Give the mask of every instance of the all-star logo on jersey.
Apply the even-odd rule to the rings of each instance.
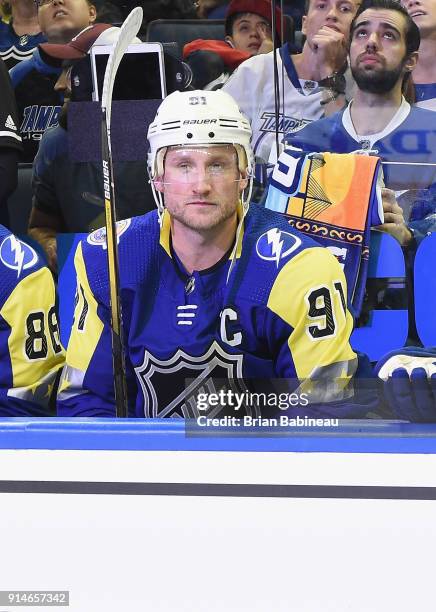
[[[20,276],[21,272],[35,265],[38,259],[37,253],[27,244],[19,240],[13,235],[9,235],[0,243],[0,261],[8,268],[17,271],[17,278]]]
[[[231,354],[226,352],[215,340],[204,355],[194,357],[179,349],[170,359],[162,360],[147,352],[142,366],[135,369],[140,382],[144,396],[145,417],[173,417],[196,418],[201,414],[197,407],[198,393],[216,393],[221,388],[230,388],[235,392],[240,392],[244,393],[247,389],[242,378],[242,370],[243,356],[239,354]],[[223,412],[222,406],[218,405],[208,411],[207,416],[212,418]],[[246,406],[246,415],[259,416],[259,406]],[[168,374],[171,374],[171,385],[168,384]]]
[[[107,228],[103,227],[96,230],[87,237],[87,242],[92,245],[96,246],[100,246],[104,249],[108,248],[107,247],[106,240],[106,229]],[[126,220],[121,220],[116,223],[117,242],[119,245],[119,239],[122,234],[127,230],[131,223],[131,218]]]
[[[282,231],[277,228],[274,228],[269,230],[258,238],[256,245],[256,251],[259,257],[267,261],[275,261],[278,268],[278,266],[280,261],[288,256],[297,249],[298,249],[301,244],[301,239],[294,235],[287,232]]]

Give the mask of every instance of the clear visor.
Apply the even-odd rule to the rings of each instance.
[[[157,188],[164,193],[176,193],[185,194],[188,190],[198,191],[224,188],[233,184],[245,188],[247,181],[247,172],[245,168],[245,163],[241,164],[235,147],[229,144],[213,146],[184,146],[168,147],[164,159],[160,161],[162,166],[154,183]]]

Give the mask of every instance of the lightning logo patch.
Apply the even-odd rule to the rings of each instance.
[[[287,232],[282,231],[277,228],[274,228],[269,230],[258,238],[256,245],[256,252],[259,257],[267,261],[275,261],[278,268],[280,261],[288,256],[297,249],[298,249],[301,244],[301,239],[294,235]]]
[[[17,278],[19,278],[22,271],[34,266],[38,260],[38,256],[34,249],[25,243],[20,241],[13,235],[9,235],[0,243],[0,259],[3,264],[10,269],[17,271]]]

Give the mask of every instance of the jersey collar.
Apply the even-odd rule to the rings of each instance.
[[[170,216],[167,210],[165,208],[162,218],[162,224],[160,232],[160,237],[159,242],[169,257],[172,257],[171,246],[171,242],[170,235],[171,231]],[[239,259],[241,252],[242,248],[242,244],[244,233],[244,222],[242,219],[242,226],[241,230],[239,234],[238,244],[236,250],[235,257]],[[238,227],[241,220],[243,214],[242,205],[240,201],[237,208],[238,220]],[[231,249],[231,253],[234,251]]]
[[[375,142],[376,142],[381,140],[394,131],[402,124],[407,117],[410,111],[410,105],[403,96],[401,105],[391,120],[383,130],[377,133],[368,135],[357,134],[351,119],[350,109],[353,102],[352,100],[344,111],[342,117],[343,126],[346,131],[352,138],[358,142],[364,140],[370,141],[372,147]]]

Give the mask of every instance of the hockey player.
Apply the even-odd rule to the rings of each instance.
[[[52,275],[32,247],[19,240],[4,227],[0,225],[0,416],[43,416],[48,414],[51,395],[57,375],[64,362],[64,352],[60,339],[55,303],[55,289]]]
[[[243,385],[242,379],[291,379],[318,399],[317,380],[336,379],[328,399],[344,398],[359,362],[348,341],[353,323],[345,303],[346,287],[341,267],[329,251],[291,229],[282,216],[253,204],[248,211],[253,163],[250,126],[232,98],[223,91],[174,92],[163,101],[148,133],[150,148],[148,166],[159,210],[118,224],[121,295],[125,337],[130,416],[143,417],[196,417],[198,392],[213,389],[216,379],[231,379],[235,385]],[[78,299],[67,355],[67,364],[59,386],[58,405],[59,415],[115,416],[111,349],[109,296],[105,232],[99,229],[80,243],[74,259],[78,278]],[[365,408],[335,403],[316,408],[295,406],[296,413],[353,416],[365,416]],[[218,414],[226,409],[221,404],[211,411]]]

